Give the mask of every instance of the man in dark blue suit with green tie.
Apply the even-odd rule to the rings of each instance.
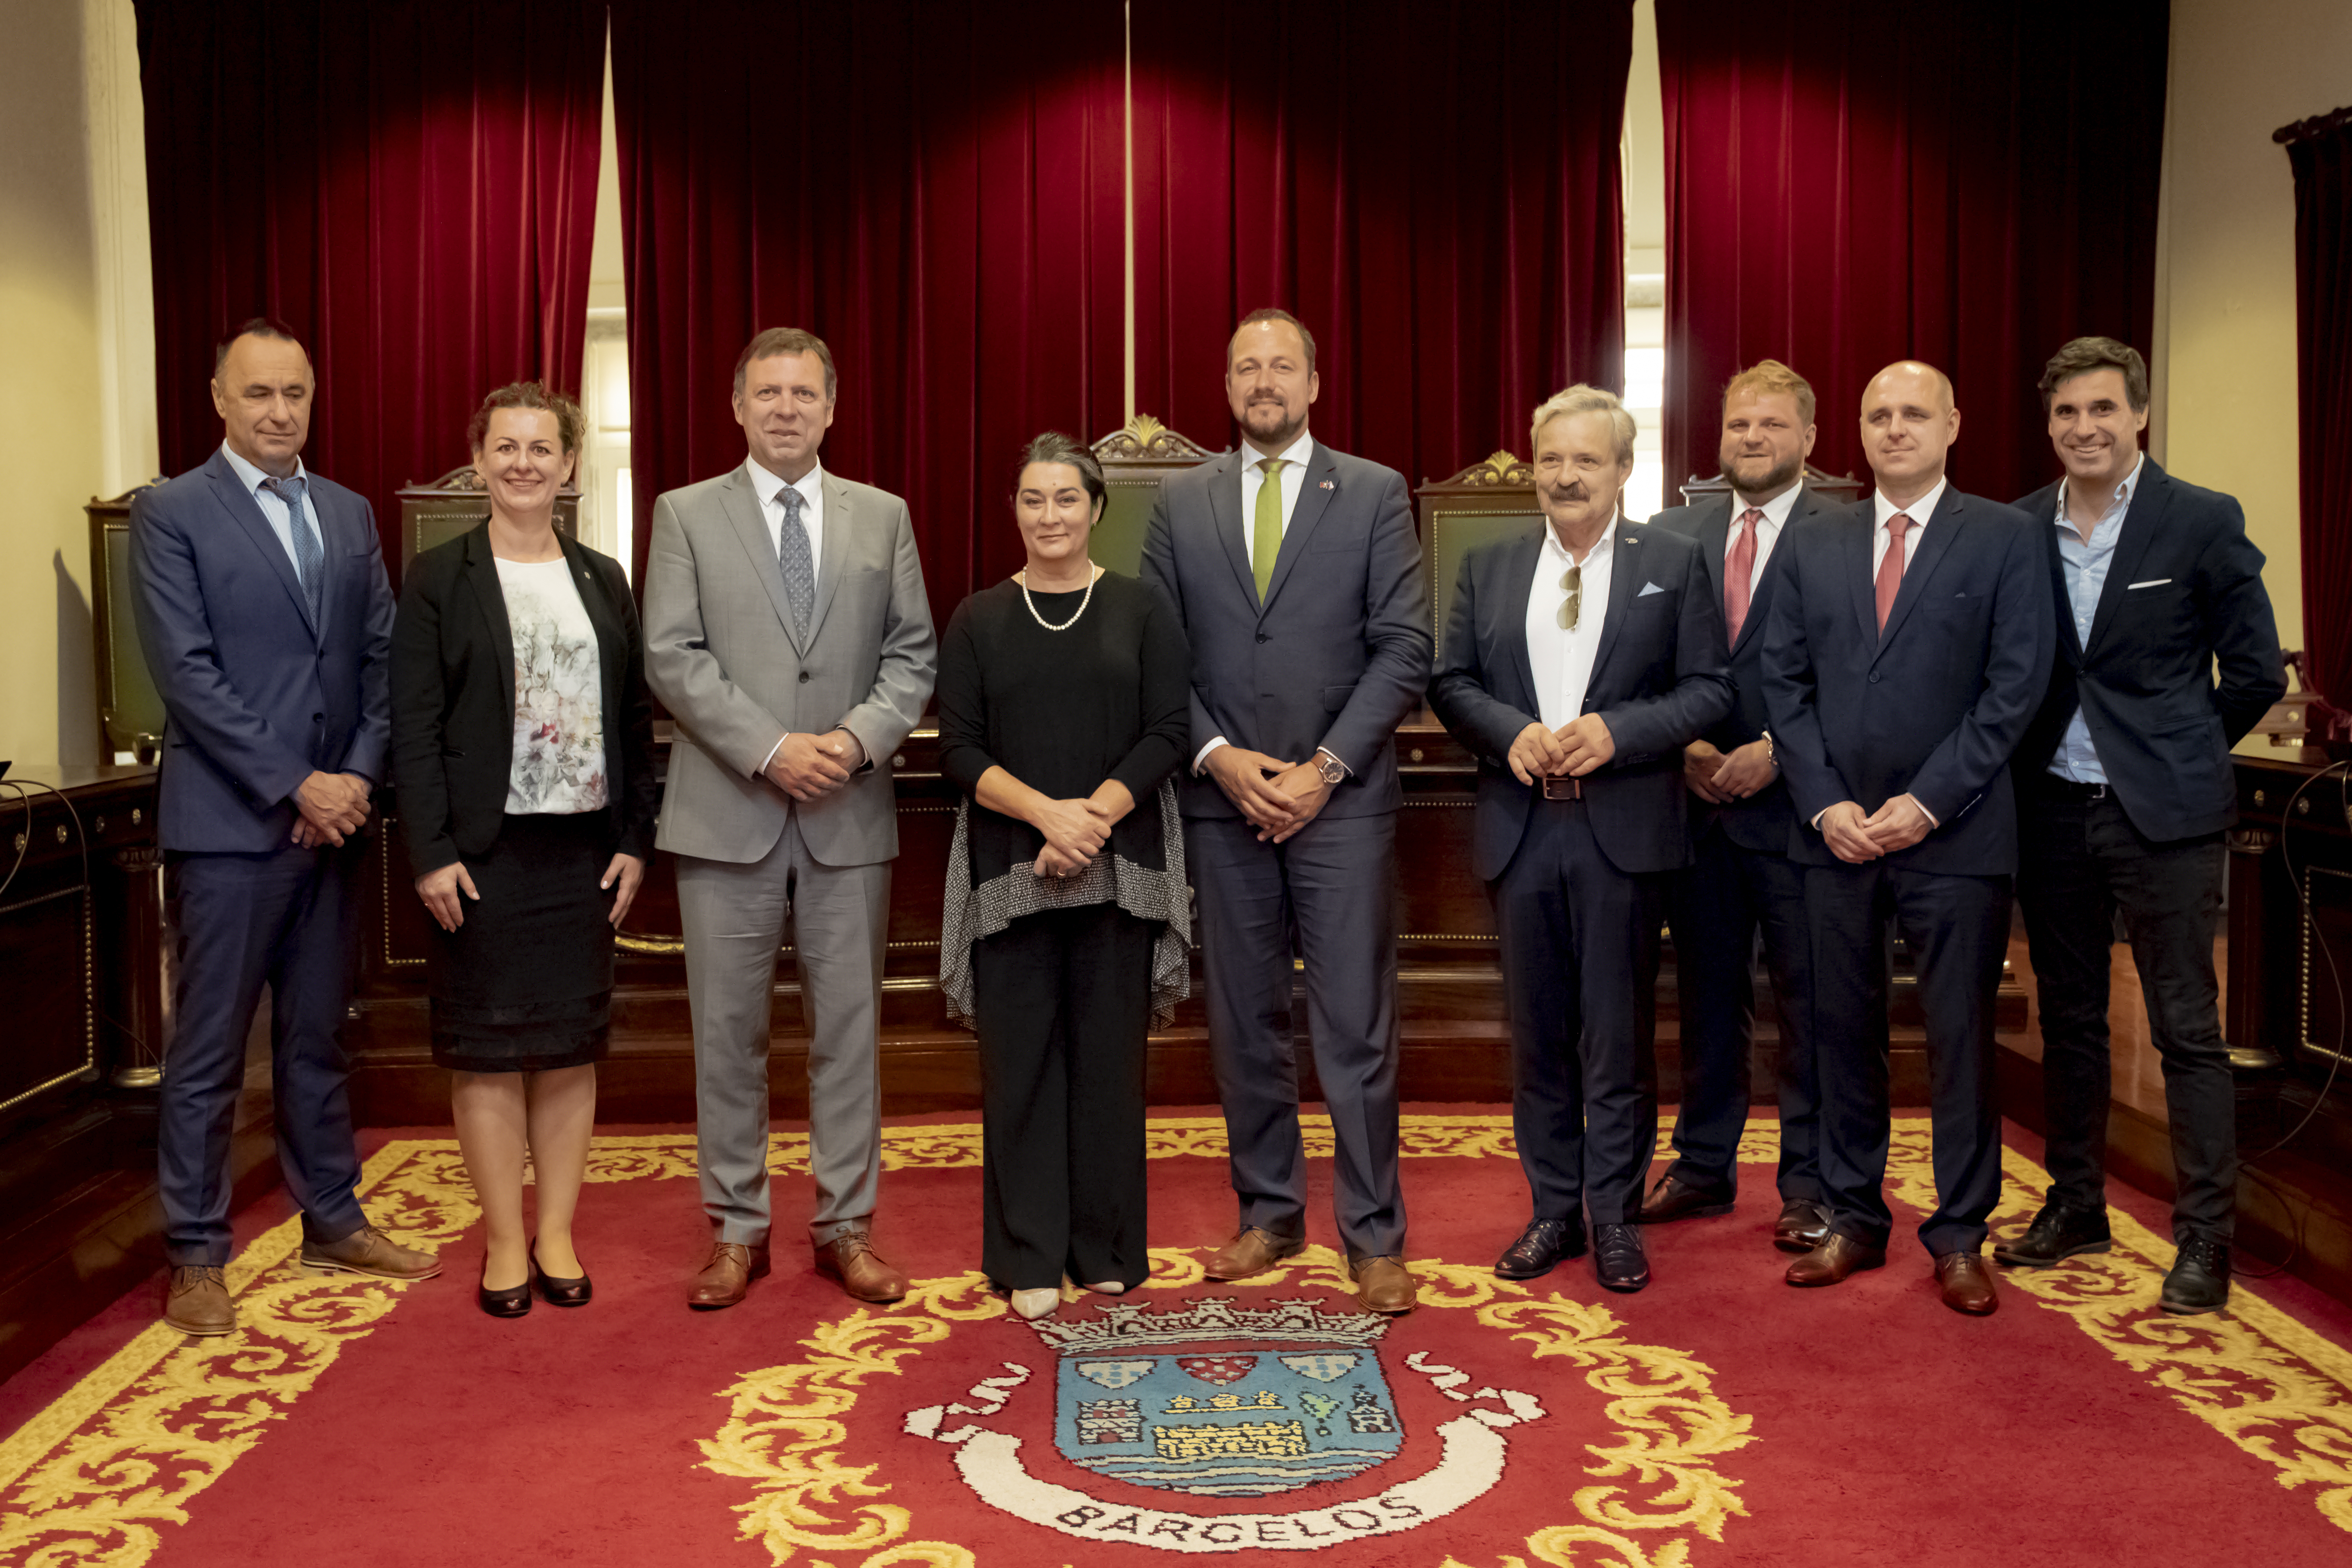
[[[170,1271],[163,1319],[183,1333],[219,1335],[236,1327],[223,1271],[229,1259],[227,1150],[248,1033],[263,986],[271,989],[274,1113],[282,1171],[303,1217],[305,1265],[407,1281],[433,1275],[438,1260],[398,1245],[369,1224],[355,1195],[359,1171],[339,1031],[348,998],[361,831],[384,770],[389,737],[388,655],[394,608],[370,506],[301,465],[315,381],[305,349],[285,327],[256,319],[219,346],[211,392],[225,425],[224,446],[201,466],[137,497],[130,517],[133,603],[147,663],[168,714],[159,782],[159,829],[179,950],[175,1035],[166,1058],[159,1138],[159,1183]]]
[[[1932,366],[1902,361],[1874,376],[1862,397],[1861,435],[1876,488],[1846,517],[1801,520],[1779,547],[1786,563],[1774,600],[1764,659],[1767,709],[1795,810],[1790,854],[1806,863],[1806,904],[1813,937],[1813,1019],[1821,1092],[1821,1166],[1831,1225],[1826,1241],[1789,1266],[1790,1284],[1823,1287],[1883,1263],[1893,1220],[1882,1189],[1890,1143],[1886,946],[1899,925],[1914,964],[1930,1067],[1937,1206],[1919,1227],[1946,1305],[1974,1316],[1996,1311],[1999,1295],[1980,1253],[2000,1184],[2000,1134],[1993,1071],[1993,1009],[2007,944],[2019,834],[2007,767],[2046,688],[2054,638],[2042,545],[2025,514],[1949,486],[1945,463],[1961,423],[1948,379]]]

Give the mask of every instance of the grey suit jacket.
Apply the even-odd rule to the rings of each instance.
[[[1402,803],[1393,733],[1421,702],[1432,664],[1433,635],[1419,547],[1404,479],[1388,467],[1335,451],[1318,440],[1262,605],[1256,596],[1242,517],[1242,467],[1250,455],[1246,447],[1163,481],[1150,519],[1140,577],[1164,592],[1177,610],[1192,650],[1192,751],[1216,737],[1295,762],[1326,747],[1351,771],[1327,801],[1322,816],[1343,817],[1394,811]],[[1213,780],[1192,776],[1188,757],[1181,796],[1183,815],[1236,817],[1237,811]]]
[[[805,647],[794,637],[778,559],[747,467],[659,496],[654,508],[644,603],[646,680],[677,723],[656,842],[672,852],[743,864],[762,859],[776,844],[795,803],[763,777],[762,767],[782,733],[846,728],[861,743],[868,761],[839,791],[798,807],[801,831],[813,855],[824,865],[846,866],[887,862],[898,853],[893,779],[887,760],[919,719],[936,677],[936,640],[908,508],[898,497],[827,473],[823,480],[825,509],[813,622]]]

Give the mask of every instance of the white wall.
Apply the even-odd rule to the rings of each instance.
[[[2298,502],[2297,373],[2293,180],[2286,153],[2270,136],[2279,127],[2352,102],[2352,6],[2342,0],[2172,0],[2171,81],[2158,309],[2161,319],[2156,365],[2163,464],[2184,479],[2235,495],[2245,507],[2250,534],[2269,558],[2265,575],[2285,647],[2303,646]]]

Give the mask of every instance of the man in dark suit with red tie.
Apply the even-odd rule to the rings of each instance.
[[[2285,690],[2273,616],[2261,577],[2263,562],[2235,499],[2175,479],[2138,450],[2150,401],[2147,365],[2137,350],[2107,337],[2069,341],[2049,362],[2040,385],[2063,477],[2019,502],[2041,535],[2053,591],[2057,653],[2045,700],[2013,768],[2024,838],[2018,889],[2037,980],[2052,1187],[2025,1235],[1994,1249],[2002,1265],[2037,1267],[2110,1248],[2102,1166],[2111,1089],[2108,1050],[2111,949],[2118,914],[2133,947],[2152,1039],[2163,1064],[2177,1186],[2173,1221],[2178,1250],[2159,1302],[2175,1314],[2216,1311],[2227,1304],[2236,1180],[2235,1087],[2219,1023],[2214,948],[2223,878],[2223,831],[2237,817],[2231,750]]]
[[[228,1145],[248,1034],[263,987],[271,990],[272,1083],[280,1166],[303,1220],[302,1264],[397,1280],[426,1279],[440,1270],[436,1255],[402,1247],[370,1224],[355,1195],[360,1168],[347,1096],[348,1062],[341,1040],[358,911],[356,881],[373,788],[385,779],[390,722],[388,661],[394,607],[370,504],[301,465],[316,382],[304,347],[282,326],[257,319],[219,345],[212,392],[225,425],[225,444],[201,466],[137,496],[130,516],[132,601],[145,657],[168,716],[159,777],[159,834],[179,945],[175,1034],[166,1064],[157,1141],[168,1271],[163,1321],[184,1333],[226,1334],[236,1325],[223,1270],[230,1259]]]
[[[1655,1141],[1656,1103],[1652,1048],[1658,932],[1667,877],[1688,863],[1682,747],[1725,716],[1733,700],[1718,595],[1696,544],[1684,535],[1624,525],[1617,507],[1633,462],[1634,422],[1613,393],[1576,385],[1540,405],[1532,421],[1536,492],[1546,520],[1522,535],[1473,548],[1463,559],[1429,697],[1435,715],[1479,761],[1472,864],[1496,900],[1512,1030],[1515,1137],[1531,1191],[1532,1219],[1495,1266],[1503,1279],[1532,1279],[1586,1251],[1588,1215],[1597,1281],[1612,1291],[1640,1291],[1652,1278],[1636,1214]]]
[[[1773,1239],[1783,1250],[1804,1253],[1826,1239],[1828,1220],[1819,1171],[1817,1090],[1809,981],[1811,940],[1804,910],[1804,864],[1789,857],[1791,812],[1765,708],[1761,664],[1774,588],[1777,547],[1791,524],[1842,510],[1803,485],[1804,465],[1815,439],[1813,388],[1786,364],[1768,359],[1733,378],[1724,392],[1719,463],[1731,489],[1721,497],[1663,511],[1650,524],[1697,540],[1722,600],[1737,698],[1729,714],[1684,750],[1685,787],[1695,799],[1693,865],[1674,878],[1668,904],[1679,999],[1682,1092],[1673,1138],[1677,1156],[1641,1207],[1643,1225],[1727,1213],[1736,1197],[1738,1148],[1749,1112],[1749,1060],[1755,1034],[1754,956],[1759,928],[1778,1018],[1779,1211]]]
[[[2047,566],[2032,520],[2012,507],[1958,492],[1947,482],[1946,459],[1961,423],[1948,380],[1932,366],[1902,361],[1874,376],[1862,397],[1861,435],[1876,489],[1846,517],[1805,520],[1788,536],[1763,657],[1768,713],[1797,816],[1791,854],[1805,862],[1822,1106],[1821,1157],[1831,1234],[1787,1270],[1791,1285],[1827,1286],[1884,1263],[1892,1218],[1882,1190],[1890,1141],[1886,946],[1899,925],[1914,963],[1929,1058],[1937,1205],[1919,1228],[1947,1306],[1977,1316],[1996,1311],[1999,1296],[1980,1253],[2001,1179],[2000,1123],[1994,1091],[1993,1010],[2008,936],[2019,833],[2007,767],[2046,690],[2054,640]]]

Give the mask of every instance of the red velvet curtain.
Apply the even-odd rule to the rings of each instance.
[[[487,390],[517,378],[540,377],[576,392],[581,372],[601,113],[604,21],[604,0],[475,0],[355,5],[333,0],[138,0],[155,295],[162,454],[169,473],[199,465],[221,439],[207,388],[217,339],[256,314],[280,318],[307,341],[320,382],[305,463],[373,503],[394,574],[398,572],[396,489],[465,462],[467,421]]]
[[[1133,6],[1139,407],[1213,448],[1236,439],[1221,385],[1224,346],[1239,316],[1269,304],[1293,310],[1317,336],[1321,389],[1311,423],[1319,439],[1400,469],[1412,483],[1443,478],[1502,446],[1526,455],[1528,414],[1546,395],[1576,380],[1622,389],[1623,332],[1620,140],[1632,42],[1632,0],[1473,3],[1469,0],[1140,0]]]
[[[2049,353],[2074,336],[2099,332],[2149,348],[2168,42],[2168,6],[2160,0],[2092,0],[2060,7],[2020,0],[1657,0],[1667,168],[1667,401],[1664,436],[1669,482],[1716,472],[1721,387],[1737,370],[1767,355],[1787,361],[1813,383],[1820,401],[1817,465],[1864,477],[1855,411],[1867,376],[1898,357],[1921,358],[1951,374],[1965,418],[1951,469],[1961,487],[2006,500],[2045,484],[2056,472],[2035,385]]]
[[[910,506],[933,607],[940,621],[971,588],[1017,569],[1023,553],[1009,509],[1015,456],[1027,437],[1052,427],[1091,441],[1123,423],[1122,10],[1101,0],[1053,0],[1013,6],[954,0],[771,0],[675,5],[656,0],[614,0],[614,57],[628,283],[636,547],[642,565],[654,497],[742,464],[745,442],[730,413],[731,371],[742,346],[761,329],[798,325],[824,338],[839,370],[838,410],[821,457],[827,469],[903,496]]]
[[[2295,183],[2299,361],[2300,517],[2305,677],[2337,712],[2331,717],[2340,731],[2352,706],[2352,109],[2277,132],[2287,147]]]

